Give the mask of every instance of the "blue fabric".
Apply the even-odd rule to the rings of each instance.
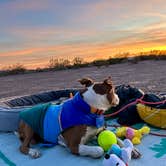
[[[73,98],[66,101],[61,105],[51,105],[48,109],[45,115],[44,122],[44,140],[51,143],[57,144],[58,137],[63,130],[64,132],[64,130],[77,125],[84,125],[95,126],[98,128],[104,126],[104,117],[101,115],[92,114],[90,106],[84,101],[80,95],[80,93],[77,93]]]
[[[0,152],[9,160],[17,166],[71,166],[102,166],[103,157],[99,159],[93,159],[89,157],[87,157],[77,156],[70,153],[69,152],[66,148],[57,145],[56,148],[42,148],[38,146],[40,145],[38,145],[34,147],[40,149],[42,156],[39,158],[34,160],[29,158],[29,157],[22,154],[18,149],[20,145],[20,140],[13,133],[2,133],[1,131],[0,136]],[[166,153],[164,144],[162,143],[166,138],[158,137],[157,137],[153,135],[147,135],[146,137],[145,135],[141,141],[141,144],[137,145],[137,147],[143,156],[139,159],[132,159],[129,164],[129,166],[162,166],[166,166]],[[165,130],[155,129],[157,128],[151,128],[151,132],[154,132],[160,134],[165,134]],[[10,166],[4,159],[0,156],[0,166]],[[108,122],[113,125],[118,123],[113,123],[113,119]],[[93,144],[97,143],[94,140]],[[156,148],[156,150],[153,149]],[[160,155],[159,157],[157,156]]]
[[[59,134],[60,136],[61,131],[59,119],[60,114],[62,105],[51,105],[48,109],[45,115],[44,122],[44,140],[51,143],[57,144],[58,138]]]
[[[71,99],[70,99],[63,103],[63,105],[61,115],[61,125],[63,130],[64,130],[71,127],[78,125],[83,125],[85,124],[91,126],[95,126],[98,128],[103,126],[104,124],[104,118],[102,115],[98,115],[91,113],[91,108],[83,99],[80,94],[81,93],[76,93],[76,95]]]

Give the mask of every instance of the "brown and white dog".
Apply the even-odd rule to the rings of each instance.
[[[81,125],[77,125],[67,129],[63,132],[61,134],[58,139],[58,143],[70,149],[71,153],[78,155],[85,156],[89,156],[95,158],[101,157],[102,156],[104,152],[102,148],[98,146],[89,146],[85,144],[94,137],[101,131],[104,129],[104,126],[100,127],[102,128],[97,128],[94,126]],[[102,110],[103,113],[111,107],[119,104],[119,99],[116,93],[115,93],[113,84],[111,78],[109,77],[110,78],[106,79],[102,82],[93,82],[93,80],[86,78],[79,80],[80,83],[86,87],[84,89],[80,91],[81,96],[86,103],[92,108],[93,113],[94,113],[98,110]],[[37,158],[40,157],[40,152],[36,149],[30,148],[30,144],[36,142],[38,137],[31,127],[26,124],[25,122],[21,121],[19,127],[18,133],[22,142],[20,149],[21,152],[30,156],[33,158]]]

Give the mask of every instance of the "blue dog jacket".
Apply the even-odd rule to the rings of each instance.
[[[56,105],[52,104],[48,107],[43,120],[43,137],[44,141],[55,144],[57,143],[58,137],[60,134],[60,133],[69,128],[78,125],[82,125],[95,126],[98,128],[103,126],[104,124],[104,119],[103,115],[99,115],[92,113],[91,112],[91,108],[82,98],[79,92],[73,98],[69,99],[62,104],[60,105]],[[23,120],[26,122],[27,122],[24,118]],[[32,126],[31,126],[32,128],[34,127]]]

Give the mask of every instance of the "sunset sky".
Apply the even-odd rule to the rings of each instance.
[[[0,69],[6,66],[18,63],[23,64],[26,68],[45,67],[51,57],[69,59],[70,61],[74,57],[80,57],[89,60],[103,58],[107,58],[121,52],[131,52],[147,51],[155,49],[166,50],[166,0],[0,0]]]

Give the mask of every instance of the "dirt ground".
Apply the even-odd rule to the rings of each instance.
[[[62,89],[67,88],[78,88],[82,86],[76,81],[83,77],[90,77],[97,81],[101,81],[109,76],[111,76],[115,85],[125,84],[129,84],[141,89],[146,92],[153,93],[166,93],[166,61],[156,61],[151,60],[149,61],[142,61],[135,64],[129,62],[121,64],[117,64],[108,66],[98,67],[89,67],[78,69],[74,69],[59,71],[50,72],[34,73],[30,74],[14,75],[10,76],[0,77],[0,98],[32,94],[45,91]]]

